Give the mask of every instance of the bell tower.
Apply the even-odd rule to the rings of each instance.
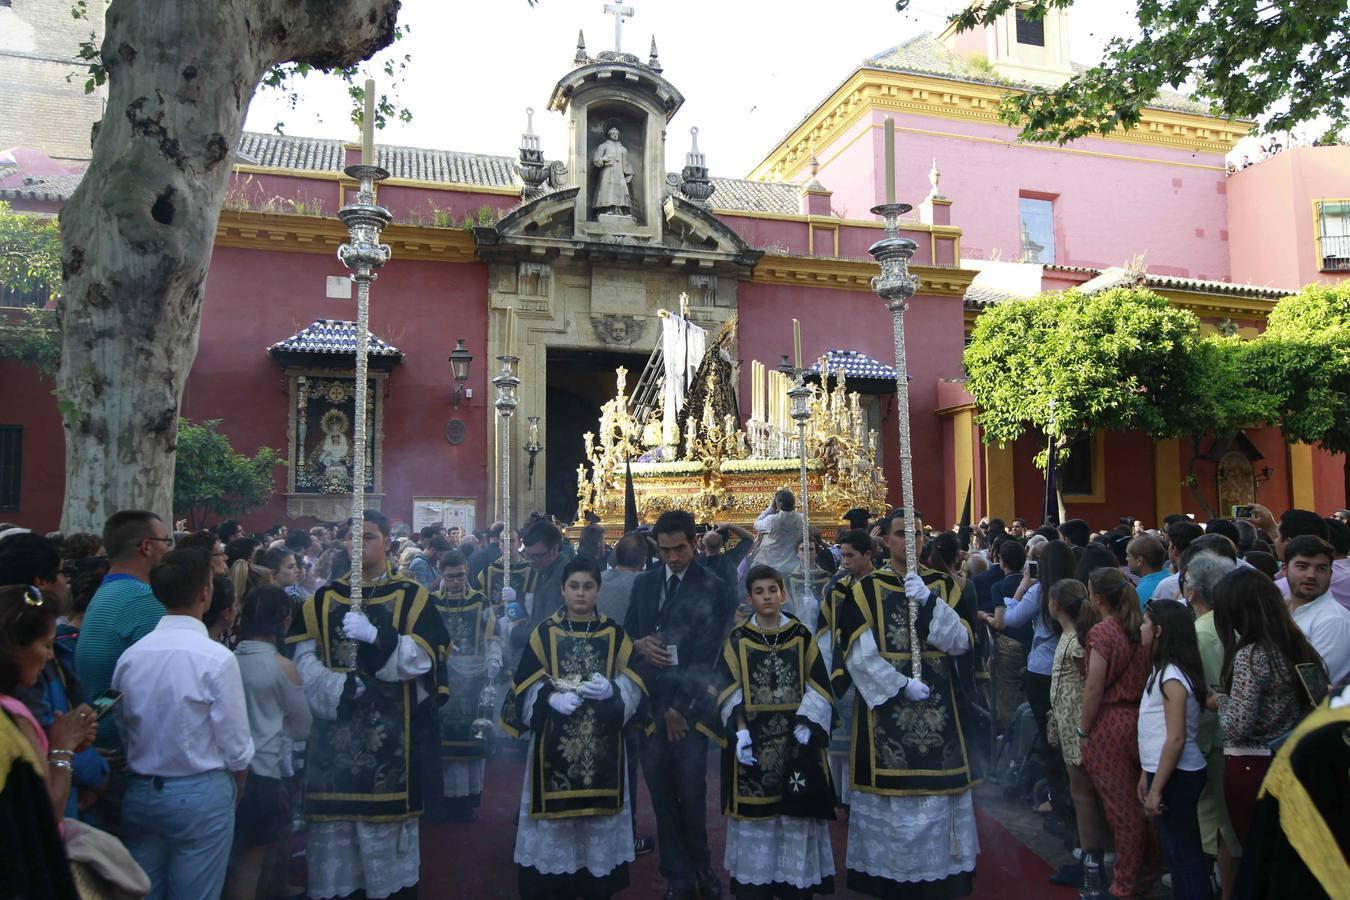
[[[1054,87],[1066,81],[1074,74],[1069,55],[1069,10],[1054,7],[1046,10],[1042,18],[1032,19],[1026,9],[1019,5],[1004,12],[993,22],[958,35],[950,28],[940,36],[941,42],[955,53],[967,57],[983,55],[999,75],[1010,80]]]

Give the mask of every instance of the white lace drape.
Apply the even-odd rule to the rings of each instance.
[[[834,875],[835,871],[827,823],[820,820],[780,816],[756,820],[728,819],[724,865],[731,877],[744,884],[784,883],[803,889],[818,885],[825,878]]]
[[[605,816],[586,816],[552,819],[534,819],[530,814],[534,743],[531,739],[527,756],[519,812],[514,860],[519,865],[532,867],[547,875],[571,874],[584,870],[597,877],[606,875],[618,866],[635,860],[631,809],[627,808],[627,770],[623,766],[620,790],[626,806],[619,814]],[[624,702],[624,722],[631,717],[641,698],[640,690],[625,676],[621,675],[614,682]],[[542,681],[532,686],[526,696],[523,709],[532,710],[542,687]]]
[[[372,900],[389,896],[418,882],[420,865],[418,820],[413,818],[393,823],[358,822],[310,822],[306,834],[306,859],[308,875],[308,897],[313,898],[336,898],[362,891]]]
[[[447,799],[480,795],[483,789],[485,766],[485,759],[462,761],[447,761],[443,763],[443,794]]]

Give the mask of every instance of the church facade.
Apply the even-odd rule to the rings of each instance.
[[[515,157],[389,146],[377,148],[376,163],[392,173],[377,194],[395,220],[383,235],[393,254],[372,290],[368,503],[412,524],[428,510],[455,508],[481,526],[497,517],[498,441],[511,441],[513,518],[539,510],[570,518],[576,503],[576,467],[619,365],[640,374],[661,334],[660,314],[687,306],[688,319],[713,331],[735,317],[742,393],[749,393],[751,359],[773,366],[793,349],[792,320],[799,319],[805,361],[838,350],[890,365],[894,359],[889,315],[869,286],[878,269],[866,250],[882,233],[869,208],[884,200],[885,119],[894,121],[898,197],[917,207],[900,232],[918,245],[911,268],[919,284],[906,319],[916,503],[932,522],[954,523],[969,493],[975,514],[1038,517],[1042,484],[1030,439],[1007,447],[983,444],[962,379],[961,353],[972,323],[986,305],[1063,286],[1103,287],[1133,277],[1200,315],[1207,327],[1256,332],[1274,302],[1298,284],[1242,285],[1242,263],[1230,254],[1225,154],[1249,127],[1215,118],[1181,98],[1163,98],[1129,134],[1053,148],[1018,144],[993,113],[1007,80],[970,67],[968,38],[922,36],[867,60],[772,149],[746,180],[711,176],[693,135],[681,170],[667,172],[683,98],[657,56],[578,50],[550,96],[548,113],[569,120],[569,146],[545,149],[528,129]],[[184,397],[183,416],[218,420],[239,452],[274,446],[286,459],[272,504],[248,517],[251,524],[333,522],[349,509],[355,298],[335,251],[347,234],[334,215],[356,188],[343,172],[359,151],[342,141],[244,134],[207,281],[200,348]],[[1206,512],[1230,501],[1330,510],[1345,503],[1341,460],[1310,447],[1287,447],[1274,429],[1253,429],[1197,443],[1100,434],[1085,442],[1066,486],[1068,511],[1103,527],[1126,515],[1152,523],[1172,511]],[[9,430],[21,473],[8,517],[43,530],[58,525],[63,477],[62,428],[49,383],[31,369],[4,361],[0,424]],[[1070,71],[1060,17],[1050,16],[1038,36],[1010,24],[979,35],[992,62],[1024,83],[1045,83]],[[0,198],[39,214],[57,210],[77,179],[0,171]],[[877,456],[898,503],[899,475],[894,393],[866,396],[868,422],[882,438]],[[519,406],[503,434],[492,406],[496,356],[520,356]],[[472,357],[462,380],[451,364]]]

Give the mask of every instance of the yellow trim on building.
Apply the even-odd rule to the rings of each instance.
[[[871,278],[878,273],[877,264],[869,261],[812,257],[765,255],[756,266],[751,281],[757,283],[784,284],[871,292]],[[963,296],[975,276],[976,272],[952,267],[910,265],[909,272],[921,281],[917,293],[940,296]]]
[[[971,491],[972,519],[979,519],[974,514],[974,507],[977,500],[973,494],[974,456],[974,403],[961,407],[952,418],[953,432],[954,482],[954,505],[955,515],[959,518],[963,512],[967,491]]]
[[[1313,230],[1315,249],[1315,267],[1318,272],[1331,271],[1324,268],[1325,260],[1322,250],[1322,209],[1325,204],[1350,204],[1350,198],[1322,198],[1313,201]]]
[[[1290,443],[1288,447],[1290,488],[1293,508],[1312,510],[1317,509],[1312,456],[1313,449],[1311,445],[1300,443]]]
[[[223,210],[216,231],[216,246],[249,249],[334,254],[339,246],[349,240],[348,229],[338,219],[328,216],[260,213],[252,211]],[[392,224],[383,231],[382,240],[390,245],[395,259],[467,263],[476,261],[476,248],[472,235],[462,229],[400,224]]]
[[[1175,439],[1154,442],[1155,519],[1158,527],[1162,527],[1162,520],[1166,515],[1182,512],[1182,484],[1180,478],[1181,466],[1179,441]]]
[[[826,148],[859,119],[875,110],[905,113],[993,125],[1004,125],[998,117],[999,104],[1005,93],[1022,94],[1020,90],[959,80],[861,67],[766,156],[750,175],[751,179],[791,181],[817,148]],[[1138,144],[1223,155],[1250,131],[1250,124],[1205,115],[1150,107],[1142,110],[1140,123],[1130,130],[1097,137],[1110,142]]]
[[[985,515],[1003,518],[1007,523],[1016,516],[1015,503],[1015,487],[1014,458],[1011,446],[999,443],[984,444],[984,457]]]

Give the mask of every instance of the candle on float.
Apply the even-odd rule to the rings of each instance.
[[[362,122],[361,164],[366,165],[374,165],[375,93],[375,80],[367,78],[365,82],[363,98],[364,102]]]
[[[799,320],[795,319],[792,320],[793,328],[794,352],[794,364],[797,369],[802,369],[801,343],[800,326]]]
[[[895,176],[895,126],[892,118],[886,117],[884,121],[885,149],[886,158],[885,173],[886,201],[890,205],[896,202]]]

